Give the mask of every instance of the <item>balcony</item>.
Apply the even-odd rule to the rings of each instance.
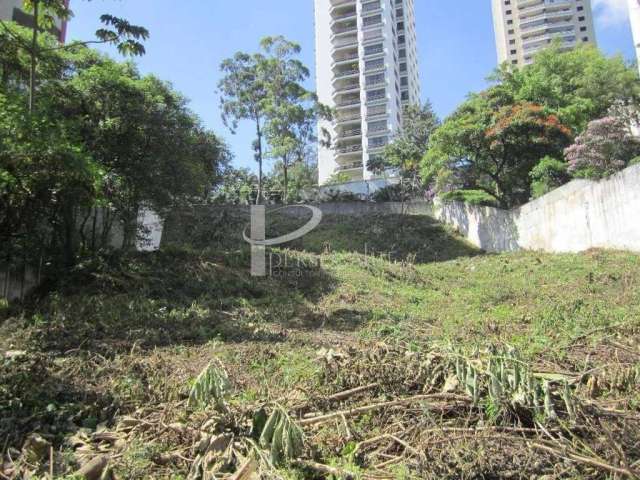
[[[522,39],[523,43],[529,43],[545,36],[553,35],[557,35],[559,36],[573,34],[575,31],[575,27],[573,23],[564,23],[562,24],[555,24],[545,25],[522,33]]]
[[[360,99],[358,98],[359,99],[354,99],[344,100],[337,102],[336,103],[336,108],[339,109],[343,109],[351,107],[358,105],[360,105]]]
[[[382,44],[374,44],[376,45],[365,46],[364,49],[364,56],[366,57],[370,56],[384,53],[384,45]]]
[[[332,42],[333,48],[333,52],[335,53],[344,49],[358,47],[358,40],[357,35],[352,35],[354,36],[350,36],[335,38]]]
[[[356,4],[356,0],[332,0],[331,3],[331,9],[334,10],[342,7],[351,6]]]
[[[339,79],[346,78],[354,76],[359,76],[359,69],[357,68],[349,68],[351,69],[341,70],[336,72],[334,76],[335,76],[335,79]]]
[[[372,106],[367,108],[367,119],[380,116],[387,115],[387,106],[385,105],[375,105],[377,106]]]
[[[354,52],[356,53],[351,53],[339,55],[334,56],[333,62],[333,66],[341,65],[345,63],[350,61],[352,62],[359,59],[359,55],[357,51]]]
[[[572,6],[572,2],[569,0],[518,0],[518,7],[521,19],[526,14],[535,14],[544,12],[557,11]]]
[[[362,129],[360,128],[354,128],[350,129],[345,129],[341,131],[338,135],[337,139],[340,140],[355,139],[353,138],[361,137],[362,133]]]
[[[343,21],[349,19],[353,19],[357,17],[357,13],[355,9],[344,12],[338,13],[332,16],[332,22],[336,22]]]
[[[554,39],[559,38],[562,42],[566,43],[570,43],[575,42],[576,38],[575,35],[564,36],[561,34],[548,34],[530,39],[528,43],[523,43],[523,50],[528,53],[532,51],[536,51],[540,49],[548,47]]]
[[[333,28],[332,31],[332,37],[334,38],[338,36],[346,35],[352,33],[357,33],[357,24],[358,23],[354,22],[351,24],[343,25],[339,25]]]
[[[537,14],[533,16],[523,15],[520,16],[521,23],[520,28],[523,29],[529,28],[530,24],[542,20],[549,20],[561,18],[571,19],[573,16],[573,9],[564,9],[554,12],[548,12],[540,14]]]
[[[386,92],[380,92],[382,93],[375,92],[373,93],[368,93],[366,97],[366,101],[367,103],[378,102],[384,100],[388,99],[387,98]]]
[[[344,164],[340,165],[337,167],[337,171],[341,171],[341,172],[354,170],[363,168],[363,162],[361,161],[357,161],[355,162],[351,162]]]
[[[339,155],[349,155],[361,153],[363,149],[362,148],[362,144],[358,143],[359,144],[354,144],[340,147],[336,148],[336,153]]]
[[[361,118],[360,109],[351,113],[345,113],[336,117],[335,121],[336,125],[356,124],[355,123],[361,124]]]
[[[377,71],[385,68],[385,62],[384,58],[378,58],[380,59],[366,61],[365,64],[365,72],[369,73],[367,72]]]
[[[355,80],[351,80],[340,84],[335,87],[334,95],[342,94],[352,92],[360,89],[360,83],[359,78]]]

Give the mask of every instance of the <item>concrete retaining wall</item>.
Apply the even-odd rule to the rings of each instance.
[[[578,252],[593,248],[618,249],[640,252],[640,165],[636,165],[602,181],[575,180],[552,192],[515,210],[505,210],[489,207],[477,207],[458,202],[438,202],[432,203],[421,201],[402,203],[347,202],[339,203],[314,203],[324,214],[352,216],[396,214],[423,215],[432,217],[454,227],[472,244],[488,252],[505,252],[521,250],[535,250],[551,252]],[[210,214],[215,216],[229,209],[236,213],[241,212],[249,221],[249,206],[201,206]],[[289,215],[307,218],[310,214],[307,208],[291,206],[284,209],[280,206],[267,206],[267,212],[279,209]],[[173,232],[165,232],[162,239],[169,241]],[[180,222],[173,222],[173,229],[180,229]]]
[[[473,244],[487,251],[493,252],[512,251],[521,249],[554,252],[578,252],[593,248],[601,248],[640,251],[640,165],[635,165],[602,181],[575,180],[530,203],[511,211],[487,207],[475,207],[456,202],[438,203],[433,210],[437,219],[454,226]]]

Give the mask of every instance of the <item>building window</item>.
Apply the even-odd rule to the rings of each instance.
[[[368,132],[370,133],[381,132],[386,132],[388,128],[387,121],[385,120],[381,120],[379,121],[369,122],[368,125]]]
[[[380,15],[373,15],[375,16],[365,17],[363,20],[363,26],[366,27],[374,25],[377,25],[382,23],[382,16]]]
[[[388,137],[385,136],[381,137],[369,138],[368,144],[369,148],[378,148],[383,146],[387,144],[388,142]]]
[[[366,77],[365,82],[367,87],[371,86],[385,83],[386,78],[384,73],[379,73],[381,74],[370,75]]]
[[[367,101],[375,101],[383,99],[387,98],[386,97],[386,89],[382,88],[384,89],[373,90],[371,91],[367,91]]]
[[[365,46],[364,51],[364,55],[371,55],[381,53],[385,50],[384,49],[383,44],[375,44],[377,45],[373,45]]]

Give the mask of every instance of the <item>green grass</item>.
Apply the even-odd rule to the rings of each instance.
[[[8,438],[9,444],[19,446],[25,434],[37,426],[61,442],[71,422],[84,427],[113,420],[115,415],[184,398],[190,382],[214,355],[227,367],[235,388],[234,404],[251,404],[324,387],[315,354],[320,347],[340,349],[368,342],[398,343],[416,350],[435,344],[470,350],[505,343],[516,347],[534,364],[553,362],[573,371],[582,371],[587,361],[591,367],[606,364],[606,350],[596,348],[614,326],[623,325],[635,339],[640,328],[640,256],[628,253],[599,251],[558,255],[528,252],[494,255],[484,254],[429,218],[396,216],[351,218],[330,216],[311,234],[275,254],[291,259],[282,277],[258,279],[249,276],[249,248],[238,239],[245,219],[232,217],[221,222],[193,222],[181,239],[155,253],[107,257],[82,265],[55,284],[52,291],[30,299],[26,304],[3,305],[0,309],[0,351],[25,349],[29,354],[16,361],[0,361],[0,438]],[[138,448],[125,459],[134,471],[143,468],[149,458],[144,448]],[[270,227],[273,234],[303,223],[280,218]],[[576,348],[575,339],[594,348]],[[211,224],[218,228],[211,237]],[[405,474],[399,465],[399,479]]]

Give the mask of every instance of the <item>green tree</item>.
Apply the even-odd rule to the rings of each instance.
[[[60,117],[55,104],[45,101],[41,102],[36,115],[30,114],[23,95],[10,92],[0,92],[0,245],[7,260],[45,254],[47,250],[55,250],[64,264],[70,265],[74,258],[75,216],[78,209],[89,208],[100,190],[104,173],[78,140],[76,119]]]
[[[408,182],[411,190],[415,190],[419,184],[420,162],[428,149],[430,137],[439,125],[439,121],[430,103],[426,102],[424,106],[409,106],[404,109],[403,127],[397,137],[385,147],[382,156],[370,160],[369,167],[375,172],[381,173],[390,169],[396,171],[404,180]]]
[[[107,43],[115,45],[120,52],[125,55],[141,55],[146,52],[141,41],[148,39],[149,33],[144,27],[130,24],[127,20],[106,14],[99,17],[104,26],[96,31],[96,39],[82,42],[76,42],[66,45],[49,46],[42,50],[39,41],[39,36],[53,27],[56,19],[66,20],[72,17],[73,13],[68,7],[68,3],[63,0],[25,0],[24,9],[32,14],[31,37],[29,43],[19,35],[15,35],[4,21],[0,20],[0,26],[10,34],[11,39],[17,46],[26,50],[30,58],[29,75],[29,94],[28,99],[29,111],[33,113],[37,84],[37,64],[41,55],[54,50],[71,50],[78,47],[98,43]]]
[[[303,161],[296,161],[289,166],[287,170],[286,180],[282,161],[277,161],[274,165],[272,171],[269,176],[268,182],[273,190],[283,192],[283,196],[282,200],[286,203],[284,199],[284,192],[287,192],[287,201],[301,201],[308,197],[304,194],[313,192],[318,185],[318,172],[316,164]]]
[[[137,214],[141,206],[150,206],[159,213],[207,194],[217,173],[216,168],[228,160],[226,151],[212,134],[202,129],[199,121],[186,106],[186,100],[166,83],[153,76],[142,77],[132,64],[120,64],[106,59],[78,73],[72,82],[76,97],[70,101],[71,115],[80,115],[84,120],[82,125],[83,139],[95,158],[107,173],[108,184],[105,195],[109,205],[118,213],[125,229],[124,245],[133,246]]]
[[[317,118],[331,118],[330,109],[317,103],[315,94],[306,90],[301,84],[309,78],[309,71],[297,57],[301,50],[299,45],[280,36],[263,38],[260,43],[261,52],[253,54],[238,52],[234,57],[223,61],[221,67],[224,76],[218,85],[221,96],[222,119],[234,133],[240,120],[249,120],[255,123],[256,137],[253,144],[258,168],[258,195],[256,201],[261,202],[263,186],[263,162],[266,157],[278,159],[282,162],[284,177],[283,201],[288,199],[288,171],[293,162],[302,160],[310,146],[317,141],[316,132]],[[329,132],[323,131],[323,143],[330,144]]]
[[[29,58],[21,48],[0,51],[3,81],[0,85],[0,222],[2,252],[30,257],[44,253],[57,265],[58,256],[68,265],[73,263],[77,253],[84,248],[96,249],[105,244],[104,239],[88,241],[84,237],[84,225],[92,209],[102,207],[104,227],[106,233],[115,219],[121,220],[126,230],[125,241],[127,247],[133,243],[139,206],[151,206],[160,213],[173,206],[202,201],[211,191],[229,160],[228,150],[221,140],[203,127],[198,119],[186,106],[186,100],[167,84],[152,76],[141,77],[134,65],[117,63],[85,47],[79,47],[73,51],[51,50],[43,53],[39,65],[39,74],[46,79],[39,87],[39,100],[30,113],[26,99],[29,93],[18,79],[28,75]],[[10,34],[0,32],[0,43]],[[45,45],[49,38],[43,35],[39,41]],[[26,30],[11,26],[19,35]]]
[[[533,198],[538,198],[561,186],[570,180],[570,176],[568,172],[568,163],[558,160],[547,155],[530,171],[532,195]]]
[[[501,106],[501,100],[486,93],[470,97],[433,135],[428,152],[422,162],[422,173],[425,181],[434,181],[439,191],[456,190],[480,190],[494,198],[500,206],[507,208],[524,203],[531,197],[530,172],[544,156],[560,156],[563,148],[569,144],[571,137],[569,129],[560,123],[557,117],[548,114],[538,105],[524,102],[511,105]]]
[[[490,77],[498,84],[492,88],[498,90],[510,103],[529,102],[541,105],[547,109],[548,113],[553,114],[576,135],[585,129],[589,121],[604,117],[610,107],[616,103],[635,104],[640,96],[640,87],[637,69],[626,64],[621,56],[607,57],[594,46],[586,46],[565,52],[561,51],[560,45],[555,44],[536,55],[535,62],[522,68],[515,68],[505,64]]]
[[[253,144],[256,160],[258,164],[258,192],[255,203],[260,203],[262,198],[263,168],[264,155],[263,142],[264,134],[263,130],[266,116],[268,89],[267,85],[268,80],[265,76],[266,71],[263,67],[265,60],[264,55],[238,52],[231,58],[226,59],[221,63],[220,70],[224,74],[218,85],[223,122],[229,128],[232,133],[236,132],[239,121],[248,120],[254,123],[256,131],[256,137]]]
[[[221,182],[215,188],[212,198],[215,203],[228,204],[248,204],[253,202],[253,192],[257,190],[258,179],[256,175],[248,169],[244,168],[237,169],[232,167],[227,167],[223,173]]]
[[[266,140],[269,146],[268,157],[279,159],[283,175],[282,190],[282,201],[286,204],[288,200],[288,179],[289,169],[292,163],[302,161],[309,144],[317,140],[315,135],[316,119],[315,96],[300,84],[309,78],[309,71],[296,56],[302,51],[299,45],[280,36],[262,38],[261,46],[265,53],[264,61],[260,65],[265,77],[269,79],[266,85],[267,96],[265,100],[267,121],[265,127]]]

